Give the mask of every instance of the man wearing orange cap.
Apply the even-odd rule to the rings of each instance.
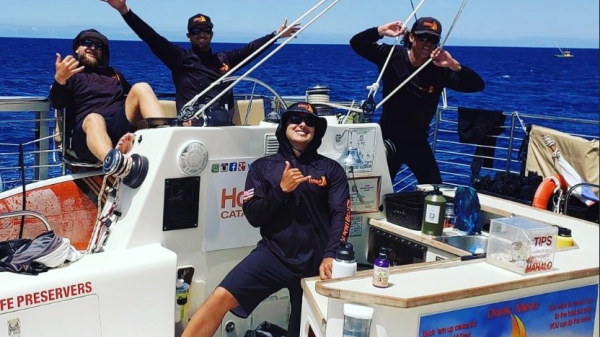
[[[436,112],[443,89],[448,88],[461,92],[477,92],[484,89],[484,81],[478,74],[453,58],[449,52],[439,47],[442,30],[442,25],[437,19],[430,17],[422,17],[413,24],[411,31],[407,31],[400,21],[396,21],[368,29],[354,36],[350,41],[350,45],[357,54],[375,64],[382,69],[392,48],[395,49],[382,77],[383,85],[383,96],[386,97],[432,57],[433,62],[429,64],[384,103],[380,123],[388,155],[388,169],[393,180],[400,168],[405,164],[411,169],[420,184],[431,184],[442,183],[440,171],[428,141],[429,125]],[[385,36],[394,38],[403,35],[403,46],[394,46],[376,43]]]
[[[131,28],[150,48],[155,55],[170,69],[176,92],[176,107],[179,114],[184,105],[232,68],[236,66],[279,33],[285,31],[281,37],[288,37],[299,30],[297,25],[287,28],[287,20],[274,32],[251,42],[239,49],[214,53],[211,48],[214,26],[210,17],[203,14],[198,14],[189,18],[187,26],[187,36],[191,43],[191,49],[186,49],[170,42],[155,31],[132,11],[127,5],[125,0],[100,0],[107,2],[121,14],[126,22]],[[207,103],[221,92],[228,87],[228,83],[223,83],[212,88],[199,103]],[[233,93],[230,92],[221,97],[220,106],[227,106],[231,112],[233,108]]]

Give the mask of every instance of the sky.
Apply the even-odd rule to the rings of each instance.
[[[466,5],[448,37],[447,45],[478,46],[555,47],[555,42],[563,48],[599,48],[599,0],[470,0]],[[188,41],[185,35],[187,19],[197,13],[209,15],[215,25],[213,42],[246,42],[271,32],[279,27],[286,17],[290,24],[319,2],[315,0],[128,0],[128,4],[132,10],[163,36],[172,41]],[[129,29],[116,10],[100,0],[0,0],[0,37],[73,38],[81,29],[96,28],[113,40],[138,40],[137,36]],[[295,43],[320,44],[346,44],[353,35],[367,28],[397,20],[406,21],[412,11],[411,0],[340,0],[326,13],[303,31]],[[426,0],[417,12],[417,16],[433,16],[440,20],[447,36],[463,0]],[[337,0],[323,0],[323,5],[300,22],[305,25],[320,11]],[[412,0],[416,7],[420,0]],[[411,17],[408,26],[415,21]]]

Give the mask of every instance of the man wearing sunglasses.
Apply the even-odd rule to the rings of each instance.
[[[383,86],[383,97],[386,97],[432,57],[433,61],[429,64],[383,104],[382,114],[379,122],[386,146],[389,172],[393,181],[400,167],[405,164],[411,169],[420,184],[433,184],[442,182],[440,171],[428,141],[429,125],[436,111],[443,89],[447,88],[462,92],[475,92],[482,91],[485,85],[483,79],[475,72],[453,58],[449,52],[439,47],[442,30],[442,25],[436,18],[422,17],[413,24],[411,31],[407,31],[399,21],[389,23],[363,31],[354,36],[350,41],[351,46],[356,53],[376,65],[381,72],[393,46],[376,43],[385,36],[394,38],[403,35],[403,46],[395,46],[391,58],[382,78]]]
[[[81,31],[73,41],[73,50],[76,56],[68,55],[63,59],[60,54],[56,54],[54,82],[50,90],[49,99],[55,108],[60,109],[66,108],[66,129],[64,133],[63,146],[70,146],[79,159],[95,162],[104,160],[110,154],[119,158],[119,165],[112,167],[106,166],[107,173],[122,177],[126,177],[130,171],[122,169],[130,166],[131,158],[125,154],[130,148],[133,135],[128,133],[138,121],[145,118],[163,116],[162,108],[151,87],[145,83],[138,83],[131,86],[119,70],[109,66],[109,40],[95,29]]]
[[[344,169],[338,162],[321,155],[317,152],[327,127],[326,120],[317,116],[315,108],[308,103],[301,102],[291,106],[282,114],[276,133],[280,148],[276,154],[260,158],[253,162],[247,176],[243,202],[244,214],[252,226],[259,228],[262,238],[255,249],[228,274],[192,317],[182,337],[205,337],[213,335],[228,311],[240,317],[248,317],[260,302],[281,289],[288,288],[290,296],[291,310],[286,337],[299,337],[302,295],[301,279],[318,275],[323,279],[331,278],[332,262],[340,242],[347,239],[350,226],[350,204],[348,180]]]
[[[176,93],[176,108],[179,113],[182,107],[216,80],[240,63],[280,32],[285,31],[281,38],[288,37],[299,30],[298,25],[287,27],[287,19],[276,31],[251,42],[239,49],[214,53],[211,48],[211,42],[214,35],[213,30],[214,26],[209,16],[200,13],[189,18],[186,37],[191,41],[191,48],[186,49],[170,42],[155,31],[132,11],[128,6],[125,0],[100,0],[108,3],[120,13],[125,21],[136,34],[149,46],[152,51],[171,71]],[[214,87],[198,103],[207,103],[229,86],[228,82]],[[233,93],[229,92],[222,97],[219,104],[223,107],[227,105],[228,110],[233,111]]]

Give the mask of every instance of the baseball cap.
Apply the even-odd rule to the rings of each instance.
[[[414,34],[429,34],[434,35],[440,37],[442,32],[442,26],[440,22],[436,19],[431,17],[422,17],[417,20],[413,25],[411,31]]]
[[[189,32],[190,31],[195,27],[203,28],[206,27],[213,28],[213,24],[209,16],[202,14],[197,14],[189,18],[187,27]]]
[[[314,118],[316,122],[317,127],[326,128],[327,122],[324,118],[319,117],[317,113],[317,109],[311,104],[306,102],[300,102],[292,104],[282,115],[281,121],[284,125],[288,121],[290,114],[298,114]]]

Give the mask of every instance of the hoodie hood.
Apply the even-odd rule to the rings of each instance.
[[[85,38],[89,38],[97,40],[101,42],[104,46],[102,53],[102,58],[99,63],[99,66],[104,68],[109,66],[109,44],[108,38],[96,30],[94,29],[82,30],[78,35],[77,35],[73,41],[73,51],[75,52],[79,46],[78,45],[79,41]]]
[[[315,132],[313,138],[307,146],[305,150],[302,154],[302,156],[309,156],[316,155],[317,151],[321,144],[322,140],[327,128],[327,121],[323,118],[317,115],[315,107],[308,103],[304,102],[300,102],[292,105],[282,114],[276,132],[276,136],[279,142],[279,152],[283,153],[286,157],[290,155],[293,157],[294,153],[293,149],[286,135],[286,131],[287,125],[290,115],[294,113],[310,117],[316,119],[315,128]]]

